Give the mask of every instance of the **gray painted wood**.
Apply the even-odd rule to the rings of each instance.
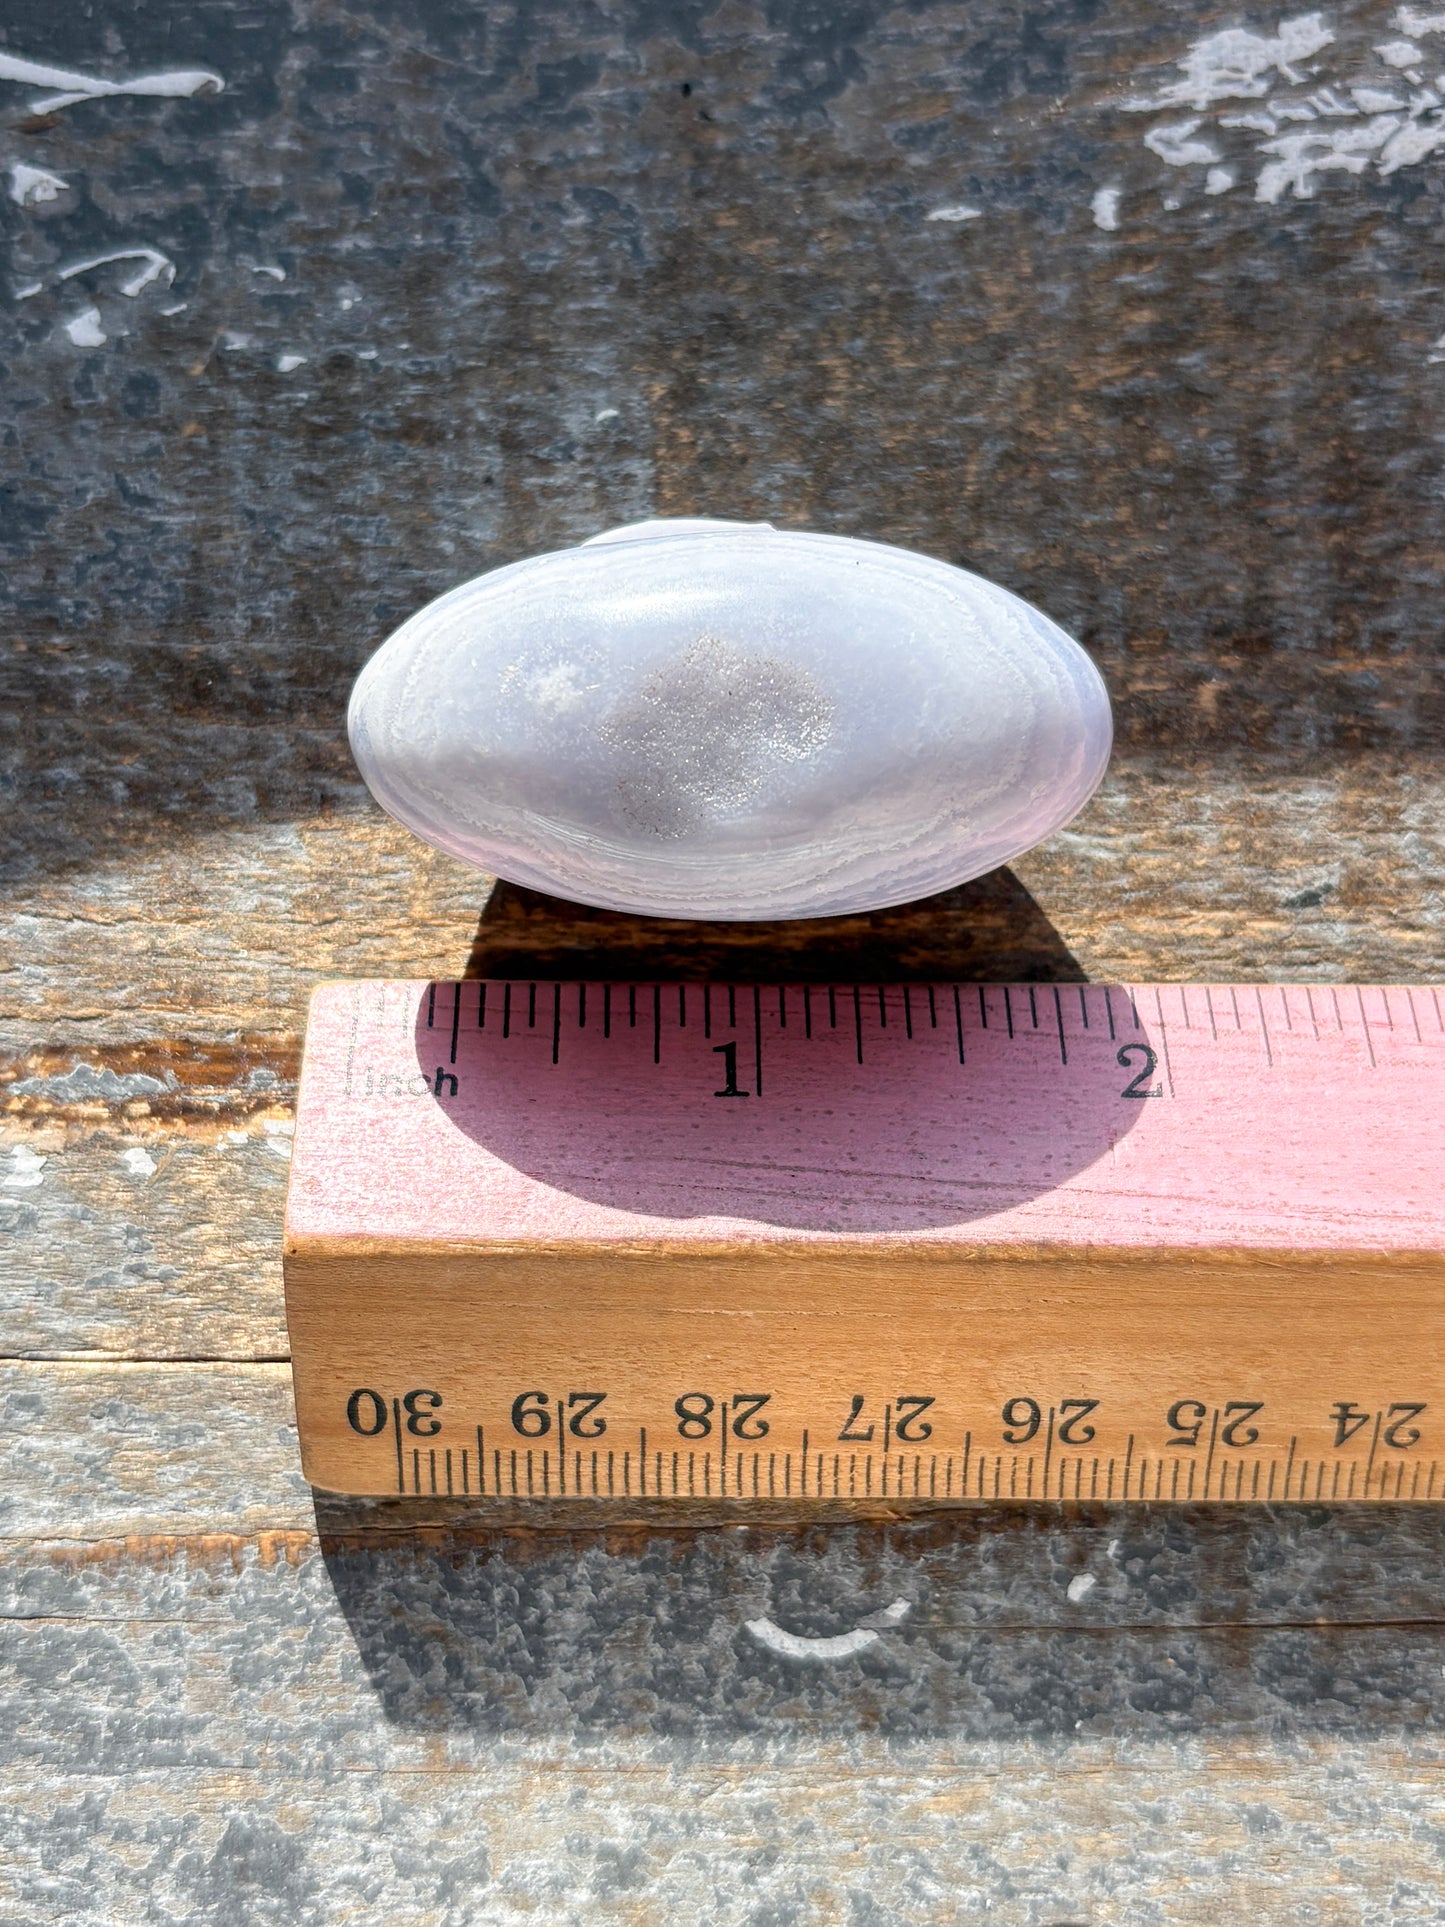
[[[1439,1920],[1440,1527],[1433,1512],[996,1511],[785,1529],[609,1516],[605,1524],[310,1499],[293,1452],[277,1263],[285,1120],[309,987],[323,976],[499,970],[584,975],[1440,978],[1444,892],[1439,657],[1442,156],[1314,174],[1307,197],[1260,198],[1268,132],[1222,124],[1261,101],[1163,102],[1193,39],[1237,22],[1137,0],[977,6],[545,0],[536,6],[203,0],[179,13],[104,0],[87,12],[10,8],[0,51],[113,76],[209,66],[226,90],[184,101],[113,97],[34,116],[34,89],[0,82],[0,164],[46,167],[68,183],[49,203],[0,198],[10,262],[0,298],[5,905],[0,907],[4,1418],[1,1912],[23,1923],[594,1920],[1216,1927],[1222,1918],[1375,1927]],[[340,715],[354,668],[402,615],[463,576],[645,513],[736,514],[910,543],[1005,581],[1081,633],[1117,698],[1120,753],[1102,794],[1070,832],[974,889],[877,917],[748,931],[647,924],[499,889],[420,849],[368,807],[345,752]],[[1345,0],[1299,89],[1266,64],[1265,95],[1413,85],[1376,50],[1400,37],[1393,0]],[[840,1634],[896,1599],[911,1611],[845,1661],[786,1660],[746,1630],[760,1613],[802,1637]],[[170,257],[175,283],[119,292],[133,265],[69,268],[141,244]],[[1195,113],[1232,186],[1159,152]],[[1422,78],[1445,66],[1445,39],[1424,36]],[[103,346],[66,331],[92,305]]]
[[[1429,1918],[1440,1850],[1430,1827],[1445,1646],[1438,1597],[1441,1515],[1432,1509],[989,1508],[892,1525],[688,1530],[623,1516],[591,1530],[493,1524],[410,1504],[310,1503],[297,1477],[284,1372],[274,1367],[11,1366],[1,1407],[15,1477],[5,1505],[0,1769],[15,1805],[13,1899],[21,1917],[112,1920],[180,1906],[183,1917],[328,1918],[356,1903],[363,1869],[402,1919],[518,1918],[540,1904],[622,1920],[700,1908],[723,1920],[897,1917],[913,1879],[923,1918],[943,1920],[962,1893],[1003,1921],[1199,1921],[1250,1894],[1266,1919],[1391,1918]],[[825,1664],[778,1655],[751,1624],[761,1618],[805,1639],[882,1626],[866,1650]],[[1345,1858],[1327,1896],[1281,1889],[1282,1867],[1303,1871],[1324,1838]]]
[[[268,1089],[261,1117],[243,1103],[188,1128],[137,1120],[130,1130],[79,1125],[68,1137],[54,1126],[27,1134],[26,1148],[44,1164],[21,1173],[0,1157],[0,1170],[32,1180],[24,1189],[0,1190],[0,1355],[284,1359],[288,1354],[280,1269],[280,1233],[290,1140],[277,1126],[290,1127]],[[72,1092],[79,1081],[71,1068],[51,1076]],[[111,1072],[120,1081],[149,1073]]]
[[[376,1534],[372,1529],[12,1545],[5,1567],[0,1782],[12,1807],[9,1895],[19,1919],[329,1919],[382,1903],[404,1921],[521,1920],[541,1909],[608,1919],[958,1919],[960,1907],[1008,1923],[1209,1923],[1242,1906],[1267,1920],[1432,1919],[1440,1882],[1434,1809],[1444,1636],[1437,1617],[1364,1624],[1347,1616],[1430,1606],[1433,1527],[1410,1548],[1379,1515],[1077,1517],[1032,1512],[881,1531]],[[762,1612],[802,1634],[836,1634],[902,1596],[914,1612],[861,1655],[826,1665],[781,1660],[747,1625]],[[1085,1569],[1100,1574],[1098,1593],[1073,1604],[1067,1582]],[[1422,1582],[1396,1596],[1411,1552]],[[1309,1623],[1318,1606],[1343,1612],[1335,1627]]]

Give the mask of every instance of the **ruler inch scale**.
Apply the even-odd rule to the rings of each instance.
[[[303,1468],[312,1485],[349,1494],[536,1503],[606,1501],[774,1515],[1003,1501],[1431,1502],[1445,1494],[1445,994],[1433,986],[1029,984],[763,985],[463,980],[324,984],[310,1007],[288,1196],[284,1265]]]

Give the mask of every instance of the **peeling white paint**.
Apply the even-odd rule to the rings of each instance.
[[[1129,111],[1151,111],[1188,104],[1197,110],[1191,119],[1162,119],[1143,135],[1143,145],[1171,169],[1202,168],[1204,193],[1220,194],[1252,175],[1256,201],[1268,204],[1313,198],[1324,176],[1357,177],[1373,167],[1383,179],[1445,151],[1445,110],[1440,93],[1424,84],[1417,65],[1424,57],[1417,39],[1381,40],[1368,51],[1341,48],[1335,74],[1315,71],[1316,58],[1338,42],[1321,13],[1313,12],[1280,20],[1272,34],[1233,29],[1200,38],[1176,63],[1184,77],[1123,103]],[[1445,14],[1424,14],[1402,6],[1392,24],[1421,33],[1445,31]],[[1209,115],[1212,105],[1243,96],[1260,101],[1254,109]],[[1243,154],[1240,134],[1263,136]],[[1172,193],[1163,202],[1167,210],[1183,203]],[[1403,94],[1401,76],[1412,91]]]
[[[899,1599],[872,1617],[873,1624],[863,1624],[846,1634],[818,1637],[795,1635],[778,1626],[771,1618],[762,1617],[746,1621],[745,1628],[759,1644],[782,1657],[813,1662],[827,1662],[851,1657],[875,1644],[880,1636],[876,1624],[895,1625],[906,1617],[911,1608],[910,1602]]]
[[[176,265],[164,254],[150,245],[112,251],[74,263],[60,270],[56,279],[65,281],[99,267],[119,262],[134,260],[143,264],[138,272],[120,285],[119,292],[129,298],[136,298],[146,286],[161,278],[167,287],[174,282]]]
[[[1197,164],[1207,165],[1219,162],[1223,157],[1211,142],[1193,139],[1195,132],[1204,123],[1197,117],[1184,122],[1155,127],[1144,135],[1144,145],[1172,167],[1180,167]]]
[[[879,1634],[871,1629],[857,1629],[848,1634],[830,1637],[812,1638],[792,1634],[777,1626],[771,1619],[764,1617],[745,1622],[747,1630],[759,1644],[782,1657],[798,1660],[831,1661],[847,1658],[867,1649],[877,1642]]]
[[[1399,8],[1392,18],[1391,24],[1403,33],[1416,39],[1434,34],[1445,33],[1445,13],[1425,14],[1407,5]]]
[[[1387,140],[1380,155],[1378,170],[1382,176],[1388,176],[1404,166],[1413,165],[1426,158],[1445,144],[1445,123],[1408,122]]]
[[[1109,186],[1098,189],[1090,202],[1092,216],[1096,227],[1105,231],[1116,231],[1119,225],[1119,212],[1122,195],[1119,187]]]
[[[288,278],[284,268],[275,264],[253,264],[252,272],[270,278],[278,282],[283,282]]]
[[[55,202],[62,192],[68,191],[69,184],[65,179],[47,170],[17,161],[11,165],[9,172],[9,197],[22,208]]]
[[[52,1103],[70,1104],[99,1102],[111,1106],[164,1094],[180,1088],[173,1072],[167,1070],[163,1079],[139,1072],[120,1075],[108,1067],[101,1068],[77,1061],[67,1073],[28,1077],[17,1081],[10,1089],[17,1094],[41,1097]]]
[[[124,95],[175,98],[188,98],[205,91],[220,92],[225,87],[222,77],[207,70],[174,70],[114,81],[8,54],[0,54],[0,80],[26,85],[57,88],[63,91],[31,100],[29,110],[36,114],[53,112],[87,99]]]
[[[14,296],[17,301],[22,301],[30,299],[43,291],[43,283],[39,281],[34,281],[18,285],[14,291]]]
[[[1074,1576],[1070,1581],[1066,1589],[1068,1601],[1075,1604],[1080,1603],[1096,1588],[1097,1578],[1092,1573],[1082,1573]]]
[[[1295,85],[1305,79],[1298,66],[1332,43],[1336,37],[1318,11],[1281,22],[1274,35],[1268,37],[1235,27],[1197,41],[1176,64],[1184,76],[1153,95],[1124,102],[1127,111],[1152,111],[1163,106],[1188,105],[1200,111],[1225,98],[1260,98],[1270,90],[1272,73]]]
[[[43,1169],[48,1159],[25,1145],[17,1145],[11,1149],[10,1160],[11,1167],[3,1182],[4,1188],[17,1190],[36,1188],[43,1182]]]
[[[186,310],[188,303],[181,302],[162,307],[157,311],[161,316],[169,318],[178,315]]]
[[[278,355],[276,362],[277,371],[283,374],[289,373],[306,364],[308,360],[307,356],[295,352]]]
[[[1357,126],[1287,135],[1263,144],[1260,151],[1278,157],[1261,171],[1256,186],[1256,200],[1272,204],[1278,202],[1288,188],[1297,200],[1313,197],[1317,175],[1334,170],[1356,175],[1362,174],[1374,154],[1401,125],[1395,116],[1379,116]]]
[[[129,1148],[122,1153],[121,1160],[124,1169],[131,1175],[144,1179],[153,1175],[157,1168],[156,1161],[144,1148],[139,1146]]]
[[[925,217],[928,222],[963,223],[983,218],[983,210],[963,204],[957,204],[940,207],[929,212]]]
[[[87,348],[103,346],[108,338],[102,326],[98,307],[90,306],[63,323],[66,334],[74,345]]]

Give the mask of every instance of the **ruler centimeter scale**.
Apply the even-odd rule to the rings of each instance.
[[[1013,1500],[1416,1501],[1445,1497],[1445,1000],[1433,987],[1117,985],[691,985],[468,981],[328,984],[311,1004],[288,1199],[285,1266],[303,1466],[313,1485],[356,1494],[814,1508]]]

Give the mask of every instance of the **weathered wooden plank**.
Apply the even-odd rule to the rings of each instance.
[[[285,1358],[288,1348],[280,1275],[280,1232],[290,1140],[270,1089],[256,1101],[267,1106],[264,1118],[248,1111],[244,1090],[218,1120],[137,1120],[129,1131],[73,1122],[68,1130],[50,1119],[24,1139],[24,1156],[0,1153],[0,1356],[17,1357],[97,1352],[139,1358]],[[74,1072],[68,1069],[54,1075],[74,1088]],[[121,1068],[116,1080],[148,1076]]]
[[[533,1751],[626,1741],[606,1763],[616,1777],[677,1741],[753,1740],[757,1751],[806,1752],[808,1743],[857,1742],[866,1735],[1005,1753],[1054,1746],[1067,1773],[1074,1745],[1090,1749],[1095,1771],[1119,1773],[1129,1745],[1176,1748],[1170,1765],[1188,1771],[1186,1741],[1407,1748],[1416,1729],[1438,1716],[1444,1632],[1437,1626],[1332,1629],[952,1627],[931,1623],[888,1632],[862,1653],[840,1660],[799,1658],[769,1650],[749,1628],[764,1621],[746,1598],[699,1595],[694,1613],[666,1604],[623,1563],[607,1563],[602,1598],[557,1588],[493,1555],[487,1562],[455,1558],[427,1584],[397,1556],[361,1580],[353,1564],[285,1559],[231,1581],[228,1566],[199,1578],[200,1610],[177,1598],[132,1618],[113,1610],[102,1620],[0,1621],[6,1764],[109,1777],[173,1767],[251,1772],[261,1768],[324,1780],[340,1770],[403,1773],[423,1765],[428,1742],[461,1772],[485,1767],[487,1742],[517,1741]],[[1415,1750],[1414,1767],[1445,1768],[1438,1742]],[[470,1614],[459,1609],[449,1590],[475,1584]],[[681,1559],[679,1578],[709,1578]],[[240,1678],[253,1682],[244,1698],[227,1687]]]
[[[959,1759],[951,1746],[817,1745],[779,1756],[751,1740],[635,1760],[616,1772],[604,1751],[580,1759],[532,1758],[488,1743],[486,1765],[467,1772],[434,1747],[410,1769],[381,1775],[352,1765],[329,1775],[168,1767],[125,1775],[15,1771],[0,1776],[10,1850],[0,1874],[0,1899],[18,1919],[106,1927],[121,1919],[348,1922],[384,1917],[405,1927],[457,1927],[480,1914],[497,1927],[525,1927],[543,1914],[640,1927],[693,1918],[735,1927],[770,1918],[802,1923],[907,1919],[947,1927],[972,1913],[1002,1927],[1213,1927],[1234,1916],[1295,1927],[1430,1920],[1439,1886],[1437,1769],[1398,1746],[1363,1746],[1353,1772],[1311,1749],[1148,1747],[1103,1754],[1010,1746],[1007,1758]]]
[[[993,1514],[924,1525],[801,1532],[379,1533],[333,1517],[318,1537],[303,1530],[8,1543],[0,1579],[0,1795],[12,1806],[9,1904],[96,1923],[153,1906],[289,1905],[299,1919],[343,1916],[369,1863],[368,1904],[385,1897],[400,1918],[517,1918],[543,1901],[613,1919],[754,1918],[763,1903],[799,1919],[897,1908],[900,1852],[915,1872],[919,1918],[952,1920],[963,1894],[1001,1921],[1210,1922],[1250,1893],[1268,1920],[1366,1919],[1382,1891],[1401,1898],[1398,1919],[1428,1918],[1440,1758],[1431,1738],[1445,1639],[1432,1580],[1440,1552],[1422,1521],[1365,1511],[1282,1518],[1128,1512]],[[874,1643],[835,1660],[800,1658],[758,1636],[761,1617],[805,1640],[883,1624]],[[1120,1852],[1144,1809],[1160,1850]],[[620,1883],[612,1846],[633,1856]]]
[[[559,0],[497,19],[288,12],[284,78],[269,34],[240,32],[231,0],[206,0],[186,17],[189,57],[225,70],[226,91],[160,107],[123,98],[48,117],[32,131],[42,165],[106,183],[104,205],[75,193],[17,214],[17,271],[42,287],[5,320],[14,446],[25,451],[6,592],[29,632],[19,665],[29,860],[44,870],[132,846],[166,819],[288,821],[352,788],[335,721],[356,662],[402,612],[482,564],[549,547],[648,509],[766,516],[913,543],[1000,577],[1085,634],[1119,691],[1126,742],[1256,746],[1307,772],[1325,751],[1426,747],[1440,740],[1432,610],[1440,537],[1434,151],[1417,129],[1409,159],[1370,147],[1330,166],[1333,140],[1365,127],[1349,90],[1396,87],[1385,0],[1339,7],[1309,60],[1264,43],[1244,106],[1216,87],[1193,109],[1179,65],[1217,24],[1147,0],[1103,13],[1052,0],[1024,19],[1010,6],[752,10],[701,5],[632,22]],[[62,270],[145,228],[176,265],[175,291],[121,300],[105,271],[62,282]],[[156,67],[178,51],[145,21],[124,17],[125,54],[107,53],[98,21],[54,20],[47,58]],[[1324,92],[1340,103],[1290,189],[1266,127]],[[110,338],[88,350],[64,328],[92,300]],[[1201,121],[1187,158],[1169,132],[1192,110]],[[88,712],[84,767],[72,757],[76,707]]]
[[[109,863],[31,884],[6,914],[4,990],[10,1049],[80,1049],[189,1039],[238,1048],[241,1070],[267,1065],[267,1050],[293,1051],[303,1024],[308,987],[321,977],[366,974],[368,958],[385,970],[400,950],[423,970],[462,968],[490,882],[429,850],[383,818],[327,816],[293,826],[264,825],[168,838]],[[163,1064],[137,1067],[163,1076]]]
[[[20,1914],[105,1922],[154,1906],[281,1907],[317,1919],[382,1896],[402,1920],[534,1914],[539,1896],[607,1918],[730,1917],[737,1855],[747,1856],[745,1920],[764,1902],[800,1919],[896,1903],[900,1851],[917,1871],[920,1918],[955,1918],[960,1893],[1020,1927],[1046,1917],[1207,1922],[1251,1892],[1273,1920],[1287,1884],[1310,1919],[1355,1920],[1388,1873],[1394,1895],[1430,1892],[1438,1763],[1428,1740],[1445,1647],[1436,1586],[1441,1528],[1434,1513],[995,1510],[912,1525],[661,1533],[623,1522],[559,1534],[440,1521],[437,1509],[310,1503],[296,1487],[284,1376],[279,1370],[11,1366],[3,1414],[12,1472],[0,1569],[0,1793],[11,1810],[6,1900]],[[757,1632],[760,1618],[804,1641],[878,1627],[874,1643],[834,1661],[800,1658]],[[1144,1803],[1167,1848],[1119,1858]],[[1317,1877],[1320,1841],[1336,1849],[1329,1885]]]
[[[309,1492],[301,1478],[292,1422],[289,1366],[246,1364],[100,1366],[11,1362],[0,1365],[0,1418],[7,1444],[8,1478],[0,1499],[0,1536],[122,1538],[136,1534],[304,1527],[311,1520]]]
[[[523,1530],[381,1531],[333,1515],[317,1535],[297,1528],[187,1534],[149,1531],[124,1540],[8,1540],[0,1588],[7,1675],[4,1758],[104,1776],[169,1768],[414,1771],[438,1742],[452,1768],[486,1768],[488,1740],[626,1742],[612,1772],[674,1739],[864,1742],[869,1734],[994,1749],[998,1765],[1018,1746],[1093,1747],[1093,1772],[1122,1767],[1132,1748],[1184,1741],[1359,1744],[1409,1740],[1438,1703],[1445,1626],[1429,1583],[1438,1534],[1402,1531],[1376,1511],[1304,1520],[1096,1509],[1070,1515],[992,1513],[889,1528],[649,1532],[634,1525],[556,1535]],[[836,1655],[799,1648],[859,1632],[875,1634]],[[239,1697],[225,1682],[254,1681]]]
[[[33,887],[6,913],[3,1045],[20,1056],[37,1048],[60,1054],[51,1070],[142,1042],[165,1046],[155,1060],[121,1067],[163,1078],[176,1039],[236,1049],[238,1080],[254,1069],[290,1074],[310,986],[325,977],[534,973],[588,976],[885,979],[1133,978],[1424,981],[1445,967],[1445,818],[1439,773],[1417,762],[1385,768],[1347,764],[1303,777],[1119,766],[1078,823],[1001,875],[918,906],[814,923],[722,927],[630,918],[556,903],[508,888],[487,903],[488,883],[376,817],[329,817],[283,830],[264,827],[180,839]]]

